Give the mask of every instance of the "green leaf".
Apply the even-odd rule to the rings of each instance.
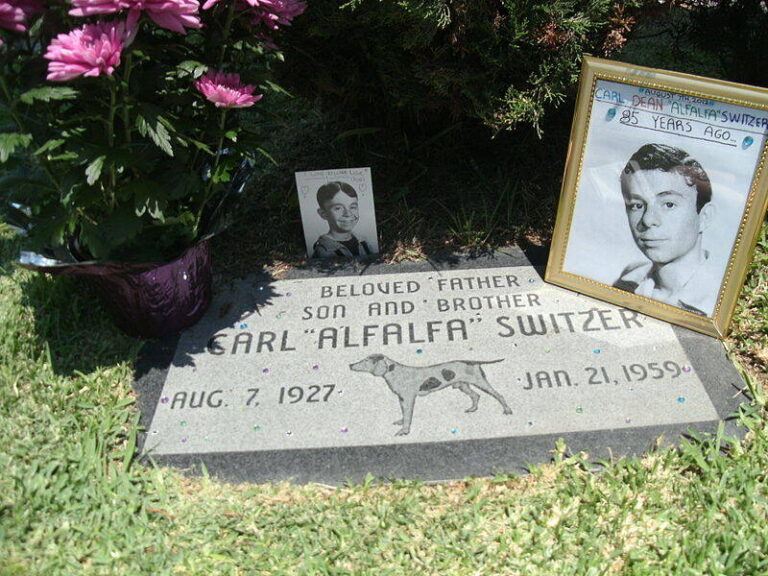
[[[186,139],[191,143],[197,148],[203,151],[212,156],[216,154],[214,152],[210,147],[204,143],[200,141],[190,138]]]
[[[0,133],[0,163],[6,162],[10,156],[14,153],[17,148],[25,149],[32,141],[32,134],[10,133]]]
[[[63,214],[58,217],[45,221],[36,220],[33,230],[36,235],[41,238],[45,238],[43,234],[47,235],[48,242],[53,246],[59,246],[63,244],[68,230],[68,218]]]
[[[152,218],[161,222],[165,222],[165,217],[163,211],[167,203],[156,200],[152,200],[146,204],[146,208]]]
[[[179,77],[186,75],[192,75],[193,78],[198,78],[204,74],[207,70],[208,66],[199,61],[191,60],[186,60],[177,65],[176,69],[180,72]]]
[[[362,127],[345,131],[337,135],[334,141],[340,141],[348,138],[358,136],[356,137],[374,134],[379,132],[383,129],[379,127]]]
[[[146,118],[142,115],[138,115],[136,121],[136,125],[139,132],[144,137],[149,136],[154,143],[156,145],[167,154],[172,157],[174,156],[170,134],[162,117],[157,116]]]
[[[128,205],[123,205],[110,215],[100,220],[99,224],[95,225],[86,220],[81,221],[81,231],[80,238],[96,258],[108,258],[114,248],[134,238],[141,232],[143,225],[141,218],[136,216],[132,206]]]
[[[269,80],[265,80],[264,82],[272,91],[283,94],[290,97],[293,97],[293,95],[281,86]]]
[[[35,192],[39,193],[42,189],[53,191],[57,189],[51,185],[49,180],[38,174],[34,174],[30,175],[18,169],[13,171],[5,173],[0,177],[0,189],[9,190],[11,198],[29,192]]]
[[[42,86],[44,87],[35,88],[28,91],[21,95],[20,99],[23,103],[31,105],[36,100],[47,102],[54,100],[60,101],[73,99],[78,95],[77,91],[69,87],[51,86]]]
[[[134,209],[136,216],[140,217],[147,213],[155,220],[164,221],[165,217],[163,211],[167,207],[168,203],[166,196],[168,188],[156,181],[145,179],[133,181],[122,187],[118,194],[123,199],[132,198],[134,203]]]
[[[260,147],[256,147],[256,151],[267,159],[275,166],[279,166],[277,162],[267,151]]]
[[[159,190],[157,182],[146,178],[131,180],[120,186],[117,190],[117,197],[122,203],[133,199],[136,205],[143,204],[147,198],[151,196],[153,190]]]
[[[69,151],[55,156],[51,156],[48,160],[51,161],[69,161],[74,160],[79,158],[79,155],[73,151]]]
[[[36,19],[34,23],[29,28],[28,35],[29,33],[30,38],[35,38],[39,33],[42,27],[43,22],[44,18],[41,17]]]
[[[99,178],[101,174],[106,156],[103,155],[98,157],[89,164],[85,171],[88,185],[93,185]]]
[[[227,165],[225,162],[221,162],[216,169],[212,176],[213,183],[217,184],[230,182],[231,178],[232,167]]]
[[[225,133],[225,137],[233,142],[237,142],[238,135],[238,131],[236,130],[230,130]]]
[[[44,153],[52,151],[58,148],[67,141],[63,139],[51,139],[47,141],[39,148],[33,153],[36,156],[40,155]]]
[[[193,198],[202,191],[203,182],[198,174],[181,170],[169,172],[160,179],[168,198],[172,200],[178,200],[184,198]]]

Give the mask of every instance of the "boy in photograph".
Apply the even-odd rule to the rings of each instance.
[[[317,191],[318,214],[328,223],[329,231],[318,238],[313,247],[313,258],[327,258],[336,256],[345,257],[354,257],[367,256],[372,253],[366,241],[358,239],[352,232],[359,219],[359,212],[357,192],[351,185],[340,181],[334,181],[321,186]]]
[[[615,287],[673,305],[688,311],[708,316],[713,312],[723,272],[714,269],[708,253],[702,246],[702,234],[712,221],[715,207],[711,204],[712,191],[709,178],[700,164],[683,150],[663,144],[646,144],[634,153],[623,170],[620,180],[628,221],[634,241],[648,260],[628,265],[614,284]]]

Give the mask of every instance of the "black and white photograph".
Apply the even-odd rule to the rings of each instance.
[[[296,181],[308,257],[320,259],[335,258],[364,258],[379,253],[371,175],[370,167],[301,172],[296,172]]]
[[[594,86],[585,146],[563,262],[563,271],[699,315],[712,318],[716,309],[721,288],[736,241],[761,155],[768,126],[768,114],[754,109],[701,97],[598,79]]]

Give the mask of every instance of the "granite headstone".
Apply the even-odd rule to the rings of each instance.
[[[745,400],[743,383],[716,340],[542,282],[541,269],[531,265],[520,251],[512,250],[474,259],[460,258],[418,263],[295,270],[279,281],[260,274],[221,289],[206,317],[175,339],[147,345],[136,382],[143,414],[142,457],[195,470],[203,463],[209,472],[231,480],[284,480],[338,483],[367,476],[437,480],[524,470],[527,465],[547,461],[557,438],[564,438],[572,450],[587,450],[594,459],[643,452],[662,434],[672,442],[689,429],[714,431]]]

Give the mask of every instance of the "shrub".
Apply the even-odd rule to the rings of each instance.
[[[768,50],[768,5],[765,1],[747,0],[737,0],[714,2],[703,0],[697,0],[693,4],[691,12],[691,26],[689,32],[692,43],[707,54],[711,60],[718,63],[721,69],[729,80],[756,85],[766,85],[768,81],[768,60],[764,57]]]
[[[524,123],[538,128],[544,113],[561,102],[578,77],[582,53],[609,55],[621,48],[645,0],[401,0],[397,1],[353,0],[341,5],[333,0],[313,0],[303,20],[296,23],[286,47],[288,58],[283,80],[301,94],[318,98],[328,110],[354,116],[357,121],[425,123],[447,119],[476,118],[497,132]]]

